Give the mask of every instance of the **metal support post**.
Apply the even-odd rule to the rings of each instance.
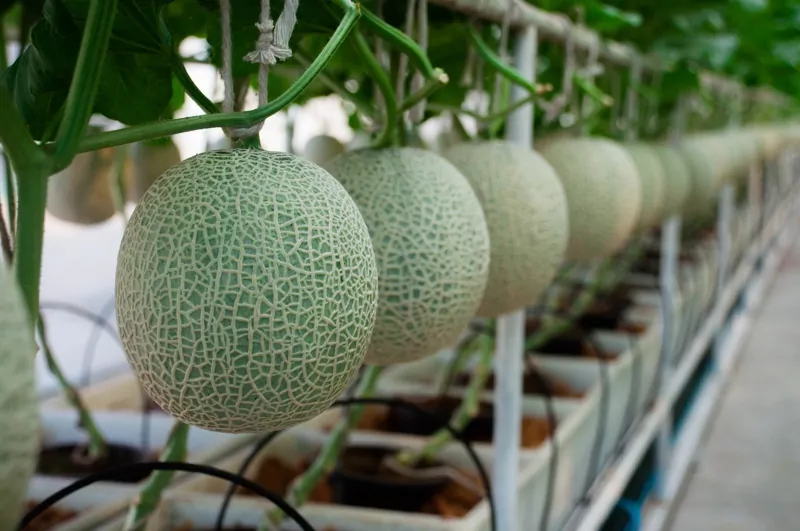
[[[492,485],[497,511],[497,531],[522,531],[525,527],[518,520],[518,474],[520,463],[520,440],[524,367],[524,336],[525,310],[521,309],[513,313],[501,316],[497,319],[496,342],[496,361],[495,368],[496,380],[494,406],[494,460],[492,474]],[[519,33],[516,41],[515,66],[525,78],[535,83],[536,71],[535,65],[538,45],[537,30],[533,27],[529,27]],[[533,104],[527,104],[509,115],[506,130],[507,139],[527,148],[532,148],[533,126]],[[513,86],[510,99],[514,102],[527,98],[528,94],[521,88]]]

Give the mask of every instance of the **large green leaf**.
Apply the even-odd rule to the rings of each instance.
[[[172,95],[172,75],[169,56],[171,48],[169,35],[159,21],[159,10],[172,0],[120,0],[106,57],[104,62],[94,111],[128,125],[139,124],[156,120],[168,109]],[[43,19],[36,23],[31,32],[31,43],[12,66],[0,77],[0,81],[11,93],[33,136],[37,139],[52,135],[59,121],[74,72],[89,5],[89,0],[47,0],[44,6]]]

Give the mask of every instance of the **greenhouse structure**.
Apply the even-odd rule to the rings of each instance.
[[[800,0],[362,0],[0,0],[0,531],[700,531],[729,530],[798,531],[800,371],[800,87]]]

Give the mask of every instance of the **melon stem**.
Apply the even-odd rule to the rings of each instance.
[[[146,527],[148,517],[152,514],[159,505],[162,494],[169,487],[175,471],[162,470],[152,473],[134,501],[128,511],[123,531],[143,531]],[[188,446],[189,426],[179,421],[175,421],[172,428],[167,442],[159,460],[163,462],[185,462],[188,452]]]
[[[357,426],[364,413],[364,405],[350,405],[347,415],[342,418],[332,430],[322,449],[308,469],[300,476],[294,482],[287,497],[287,502],[293,506],[298,507],[305,503],[317,483],[325,476],[332,472],[341,454],[346,447],[350,431]],[[385,367],[379,366],[367,366],[355,391],[355,396],[361,398],[371,397],[374,393],[380,376]],[[268,512],[262,520],[259,531],[270,531],[273,526],[277,527],[286,516],[278,507]]]
[[[476,339],[479,357],[460,405],[451,417],[449,424],[454,431],[461,432],[479,413],[480,399],[492,370],[492,364],[494,357],[494,338],[481,333]],[[406,449],[399,452],[395,457],[399,463],[409,467],[413,467],[422,461],[432,461],[453,439],[451,432],[443,428],[432,435],[421,449]]]
[[[395,138],[396,126],[398,119],[398,113],[396,97],[391,81],[371,49],[366,39],[357,29],[353,34],[352,42],[355,50],[362,62],[366,67],[368,75],[374,80],[384,100],[385,114],[382,132],[372,147],[386,147],[393,144]]]
[[[88,447],[88,458],[93,461],[101,459],[107,454],[107,444],[102,434],[94,420],[89,410],[84,403],[80,395],[67,379],[61,370],[53,355],[47,338],[45,325],[41,314],[38,316],[37,329],[48,370],[56,379],[68,403],[76,410],[79,420],[79,426],[84,429],[89,438]]]

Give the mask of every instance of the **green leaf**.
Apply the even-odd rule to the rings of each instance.
[[[244,61],[244,56],[253,50],[260,33],[255,25],[260,19],[260,3],[252,0],[232,0],[231,8],[232,68],[234,77],[243,77],[255,74],[258,69],[257,65]],[[341,10],[332,7],[330,0],[305,0],[300,3],[297,15],[297,22],[291,42],[293,44],[304,36],[316,34],[323,34],[329,37],[335,30],[342,16]],[[218,0],[199,0],[200,4],[207,8],[209,13],[206,30],[208,41],[212,51],[211,56],[212,63],[220,69],[222,64],[221,33],[221,24]],[[271,17],[275,22],[283,11],[283,0],[271,1]]]
[[[128,125],[140,124],[157,120],[168,109],[172,96],[172,76],[169,58],[171,44],[169,35],[159,19],[160,9],[172,0],[120,0],[107,55],[102,70],[94,112]],[[61,116],[74,71],[90,0],[47,0],[44,6],[43,19],[35,24],[31,33],[31,43],[13,65],[0,77],[0,81],[11,93],[34,138],[41,139],[49,132],[55,131]]]
[[[615,7],[596,1],[587,2],[586,9],[586,24],[596,31],[607,34],[615,32],[624,27],[637,27],[641,25],[642,21],[641,15],[637,13],[624,11]]]

